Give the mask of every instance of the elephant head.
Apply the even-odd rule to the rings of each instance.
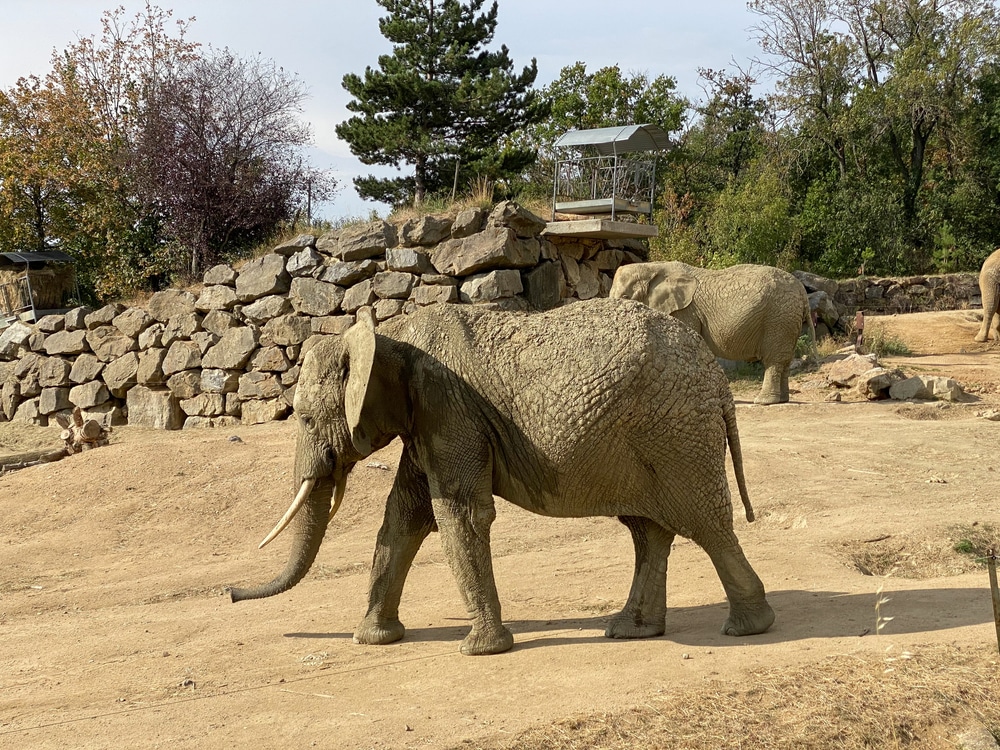
[[[692,302],[699,283],[691,268],[684,263],[676,262],[636,264],[622,266],[616,273],[610,294],[611,298],[625,298],[640,301],[655,309],[670,314],[688,307]]]
[[[286,591],[301,580],[314,562],[329,522],[340,506],[345,491],[347,476],[355,463],[392,440],[386,433],[386,414],[382,407],[393,406],[393,399],[382,394],[372,397],[372,391],[379,387],[382,379],[373,373],[376,344],[375,332],[370,324],[358,323],[342,336],[324,339],[305,356],[293,406],[299,420],[294,475],[297,492],[290,507],[260,545],[265,546],[295,520],[296,539],[285,570],[269,583],[250,589],[235,588],[230,591],[232,601],[269,597]]]

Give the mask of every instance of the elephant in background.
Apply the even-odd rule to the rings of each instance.
[[[800,281],[790,274],[774,267],[746,264],[719,270],[696,268],[679,261],[632,264],[620,267],[614,276],[610,297],[636,300],[675,317],[701,335],[716,356],[737,361],[761,361],[765,367],[763,384],[755,404],[785,403],[789,400],[788,376],[796,345],[805,325],[812,341],[815,336],[807,293]]]
[[[979,332],[975,335],[975,342],[986,342],[990,337],[991,331],[994,339],[1000,339],[1000,330],[996,321],[996,316],[1000,307],[1000,249],[996,249],[984,262],[979,273],[979,285],[982,299],[983,319]]]
[[[490,535],[496,495],[536,513],[556,517],[614,516],[631,532],[635,554],[634,575],[625,607],[607,623],[608,638],[650,638],[665,633],[667,560],[676,533],[692,539],[709,553],[731,604],[723,633],[742,636],[765,631],[775,619],[761,582],[744,555],[736,537],[725,463],[727,443],[748,520],[754,518],[746,490],[734,405],[725,375],[703,342],[683,325],[634,301],[597,299],[538,314],[505,313],[454,305],[432,305],[384,324],[377,333],[361,321],[341,336],[325,338],[305,356],[293,406],[299,422],[294,473],[298,494],[263,546],[294,519],[296,533],[287,567],[271,582],[255,588],[230,590],[233,602],[281,594],[300,581],[314,562],[333,512],[340,506],[351,467],[400,436],[403,450],[378,537],[371,571],[367,613],[353,636],[356,643],[381,644],[397,641],[405,634],[398,612],[406,574],[425,537],[437,530],[473,625],[460,648],[464,654],[493,654],[512,648],[513,636],[503,623],[491,562]]]

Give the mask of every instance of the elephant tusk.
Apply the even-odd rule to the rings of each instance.
[[[346,484],[346,475],[339,478],[336,484],[334,500],[329,515],[328,524],[334,517],[339,509],[345,494]]]
[[[263,540],[259,545],[258,549],[262,548],[270,542],[286,528],[308,498],[311,493],[316,481],[315,479],[305,479],[302,484],[292,503],[283,516],[272,530]]]

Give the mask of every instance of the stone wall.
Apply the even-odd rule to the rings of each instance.
[[[79,308],[62,315],[45,317],[33,325],[16,323],[0,333],[0,421],[11,419],[41,425],[75,407],[107,427],[126,423],[164,429],[253,424],[284,418],[289,413],[303,355],[323,336],[342,333],[363,315],[378,323],[434,303],[482,304],[510,310],[548,309],[568,300],[607,296],[617,266],[645,258],[645,248],[639,241],[569,240],[542,236],[545,221],[509,201],[489,212],[471,208],[453,217],[429,216],[399,224],[380,221],[318,236],[302,235],[235,269],[225,264],[208,269],[197,292],[173,289],[153,294],[145,307],[106,306],[98,310]]]
[[[828,279],[802,271],[794,271],[794,275],[804,284],[809,295],[812,308],[817,313],[818,335],[836,331],[848,331],[853,325],[855,315],[859,310],[868,315],[880,315],[954,309],[981,308],[982,304],[977,273],[960,273],[941,275],[888,278],[861,277],[840,281]]]

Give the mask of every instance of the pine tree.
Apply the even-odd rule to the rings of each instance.
[[[497,19],[497,2],[483,13],[484,0],[376,0],[389,14],[379,20],[380,33],[393,44],[392,54],[380,56],[377,71],[368,66],[363,78],[355,74],[344,75],[343,86],[354,98],[347,109],[358,114],[337,126],[336,131],[364,164],[413,165],[413,175],[394,178],[358,177],[353,181],[361,197],[397,205],[422,202],[426,196],[451,189],[457,162],[465,179],[477,176],[495,180],[521,171],[534,160],[534,153],[528,149],[499,146],[504,136],[547,115],[547,106],[531,87],[538,73],[535,59],[516,76],[506,45],[495,51],[487,49],[494,36]]]

